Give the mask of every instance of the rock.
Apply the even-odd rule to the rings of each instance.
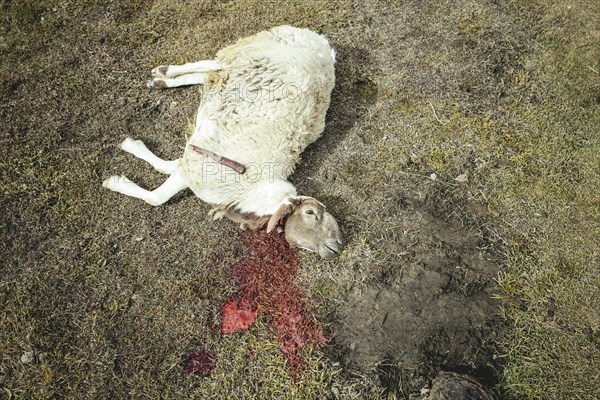
[[[33,351],[28,351],[26,352],[25,352],[21,355],[20,360],[22,364],[29,364],[33,362],[35,357]]]
[[[433,381],[428,400],[497,400],[496,396],[488,389],[482,385],[472,377],[468,375],[451,372],[441,372]]]
[[[338,396],[339,398],[340,393],[338,388],[334,386],[332,387],[331,388],[331,392],[333,396],[337,398]]]
[[[462,183],[467,183],[469,181],[468,174],[469,173],[463,173],[455,178],[454,180],[459,182]]]

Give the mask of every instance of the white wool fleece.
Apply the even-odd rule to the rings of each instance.
[[[308,30],[285,26],[280,26],[241,40],[217,53],[215,61],[223,67],[208,74],[194,132],[189,143],[237,161],[247,167],[246,173],[242,175],[193,151],[187,145],[179,166],[189,185],[196,195],[208,203],[234,205],[239,211],[254,213],[258,216],[272,215],[288,197],[296,195],[296,189],[287,179],[300,159],[301,152],[320,136],[325,126],[325,117],[335,79],[334,70],[335,54],[325,37]]]

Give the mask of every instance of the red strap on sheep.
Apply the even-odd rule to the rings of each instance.
[[[193,151],[206,157],[218,163],[228,167],[234,170],[240,174],[244,174],[247,168],[242,164],[223,156],[205,149],[196,146],[190,143],[189,145]]]

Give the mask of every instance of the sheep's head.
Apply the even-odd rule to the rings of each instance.
[[[344,240],[338,225],[334,217],[325,210],[325,206],[314,198],[301,196],[301,197],[290,198],[288,203],[282,205],[278,210],[270,219],[267,228],[268,233],[277,226],[280,220],[284,219],[285,223],[284,227],[286,239],[291,246],[303,248],[310,251],[316,252],[323,258],[331,258],[337,256],[343,248]]]

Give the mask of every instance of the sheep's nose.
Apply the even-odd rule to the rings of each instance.
[[[330,241],[324,243],[324,251],[320,252],[321,253],[321,257],[326,258],[332,258],[338,256],[341,252],[343,248],[343,244],[342,246],[338,241]]]

